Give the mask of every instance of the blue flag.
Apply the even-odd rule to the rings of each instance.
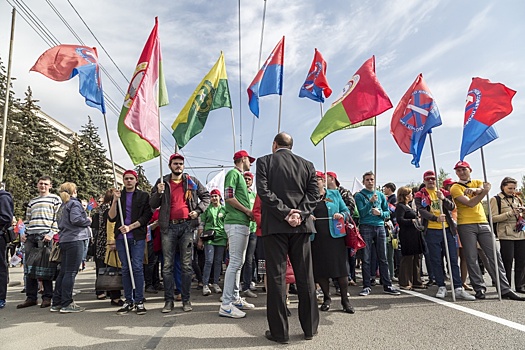
[[[332,91],[328,84],[326,76],[326,69],[327,65],[326,62],[319,51],[315,49],[314,59],[313,60],[308,74],[303,85],[300,90],[299,97],[306,97],[311,99],[317,102],[324,102],[323,92],[326,99],[331,95]]]

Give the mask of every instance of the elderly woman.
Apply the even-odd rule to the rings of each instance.
[[[61,185],[59,190],[62,204],[58,212],[57,219],[59,231],[59,244],[61,251],[61,269],[55,284],[51,312],[72,313],[82,312],[86,309],[77,305],[73,300],[73,287],[78,270],[83,258],[84,246],[84,241],[89,238],[90,234],[88,228],[91,224],[91,218],[88,217],[80,202],[77,198],[77,188],[75,184],[70,182],[66,182]]]
[[[345,204],[338,190],[334,190],[326,189],[324,185],[324,174],[317,171],[317,183],[319,188],[320,196],[319,201],[314,211],[316,233],[313,235],[311,244],[313,268],[315,282],[319,284],[323,292],[324,300],[320,308],[321,311],[329,311],[331,303],[329,291],[329,278],[337,279],[341,290],[341,301],[344,312],[354,314],[354,308],[350,305],[347,291],[348,287],[347,250],[344,237],[346,235],[336,232],[335,221],[344,218],[344,215],[350,215],[348,208]]]
[[[523,219],[523,202],[516,194],[517,181],[510,177],[505,177],[502,181],[500,186],[501,192],[494,197],[490,199],[490,204],[493,221],[496,225],[496,233],[500,243],[500,251],[509,284],[511,283],[512,267],[513,261],[515,272],[515,291],[519,293],[525,293],[525,234],[524,227],[517,227],[517,223],[518,219]]]

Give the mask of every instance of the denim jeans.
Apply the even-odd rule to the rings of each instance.
[[[181,293],[181,287],[182,281],[181,274],[182,276],[180,257],[180,252],[179,254],[178,250],[174,256],[173,265],[173,276],[175,287],[175,295],[177,295]],[[161,267],[160,265],[161,273],[162,273],[164,266],[164,258],[162,251],[158,254],[158,258],[160,262]]]
[[[44,235],[37,234],[28,235],[24,247],[25,247],[24,264],[25,285],[26,289],[26,297],[28,300],[37,301],[38,297],[38,281],[39,280],[27,277],[27,266],[25,263],[27,258],[30,254],[30,251],[38,246],[39,242],[43,242],[42,241]],[[44,290],[42,297],[43,300],[51,300],[53,296],[53,284],[51,280],[43,280],[42,282]]]
[[[222,304],[227,305],[232,302],[233,302],[239,298],[239,288],[241,268],[244,262],[250,233],[249,231],[249,227],[245,225],[235,224],[225,224],[224,227],[228,237],[229,245],[229,263],[225,275]]]
[[[250,233],[249,238],[248,244],[245,256],[245,261],[243,265],[242,271],[243,283],[242,290],[244,291],[249,289],[254,273],[254,257],[257,241],[257,237],[255,233]]]
[[[209,284],[209,280],[211,271],[213,265],[213,284],[218,284],[219,278],[221,273],[223,256],[226,248],[225,246],[217,246],[209,244],[204,245],[205,263],[203,271],[203,284],[205,285]]]
[[[161,233],[162,245],[162,249],[164,261],[163,269],[164,289],[165,289],[164,296],[165,301],[174,301],[174,290],[175,286],[174,279],[174,259],[177,246],[179,249],[182,272],[182,278],[181,293],[183,302],[189,301],[190,297],[190,293],[191,281],[193,272],[192,267],[193,235],[189,222],[185,222],[180,224],[169,224],[168,230]]]
[[[75,241],[71,242],[64,242],[60,243],[61,257],[61,263],[60,272],[57,278],[53,295],[53,306],[59,306],[66,307],[73,302],[73,286],[82,260],[84,249],[84,241]]]
[[[362,269],[363,275],[363,287],[371,287],[370,278],[371,280],[370,269],[370,265],[372,249],[372,244],[375,244],[376,253],[380,271],[381,283],[384,287],[391,286],[391,280],[389,274],[386,252],[386,234],[384,226],[373,226],[364,224],[360,224],[360,232],[366,244],[365,248],[363,250],[363,265]]]
[[[136,241],[133,239],[127,239],[131,263],[131,271],[128,263],[125,243],[123,239],[116,239],[116,247],[119,258],[122,264],[122,279],[124,291],[124,294],[126,301],[137,303],[143,301],[144,285],[143,263],[145,246],[146,242],[143,240]],[[131,274],[132,272],[135,284],[134,294],[131,280]]]
[[[426,243],[435,281],[439,287],[445,286],[443,259],[443,253],[446,257],[445,244],[442,229],[427,229],[426,234]],[[462,283],[459,268],[457,256],[457,250],[455,240],[448,227],[446,230],[448,248],[452,271],[452,276],[454,288],[458,288],[462,287]]]

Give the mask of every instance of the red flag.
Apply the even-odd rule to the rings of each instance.
[[[327,66],[326,62],[320,52],[316,48],[315,51],[314,58],[311,65],[310,70],[303,85],[300,90],[299,97],[307,97],[317,102],[324,102],[323,94],[327,98],[332,94],[332,90],[329,86],[326,76],[326,70]]]
[[[96,200],[95,200],[92,196],[89,200],[87,207],[88,210],[91,210],[98,207],[98,204]]]

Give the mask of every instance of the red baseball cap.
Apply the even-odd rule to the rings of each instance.
[[[327,172],[326,174],[334,178],[336,185],[336,186],[340,186],[340,182],[337,180],[337,176],[335,172]]]
[[[472,170],[469,163],[465,161],[459,161],[455,164],[454,169],[455,170],[459,168],[468,168],[471,172]]]
[[[250,177],[253,181],[254,177],[253,173],[252,173],[248,171],[244,172],[243,175],[245,177],[247,176]]]
[[[210,193],[210,195],[219,195],[217,196],[221,197],[221,192],[217,189],[213,189]]]
[[[171,164],[171,161],[174,159],[182,159],[180,160],[184,161],[184,157],[180,154],[179,153],[175,153],[170,156],[169,161],[168,163]]]
[[[138,182],[138,175],[136,171],[134,170],[126,170],[123,174],[123,178],[128,174],[132,174],[136,179]]]
[[[233,159],[234,161],[243,157],[248,157],[250,161],[250,164],[254,162],[255,162],[255,158],[249,156],[248,152],[244,150],[240,150],[234,154]]]
[[[455,183],[451,178],[448,178],[444,180],[443,183],[443,187],[445,187],[449,185],[451,185]]]
[[[320,171],[316,171],[316,177],[319,177],[324,179],[325,178],[325,174],[324,173]]]
[[[434,179],[436,178],[435,173],[433,170],[429,170],[424,173],[423,178],[425,181],[428,178],[434,178]]]

